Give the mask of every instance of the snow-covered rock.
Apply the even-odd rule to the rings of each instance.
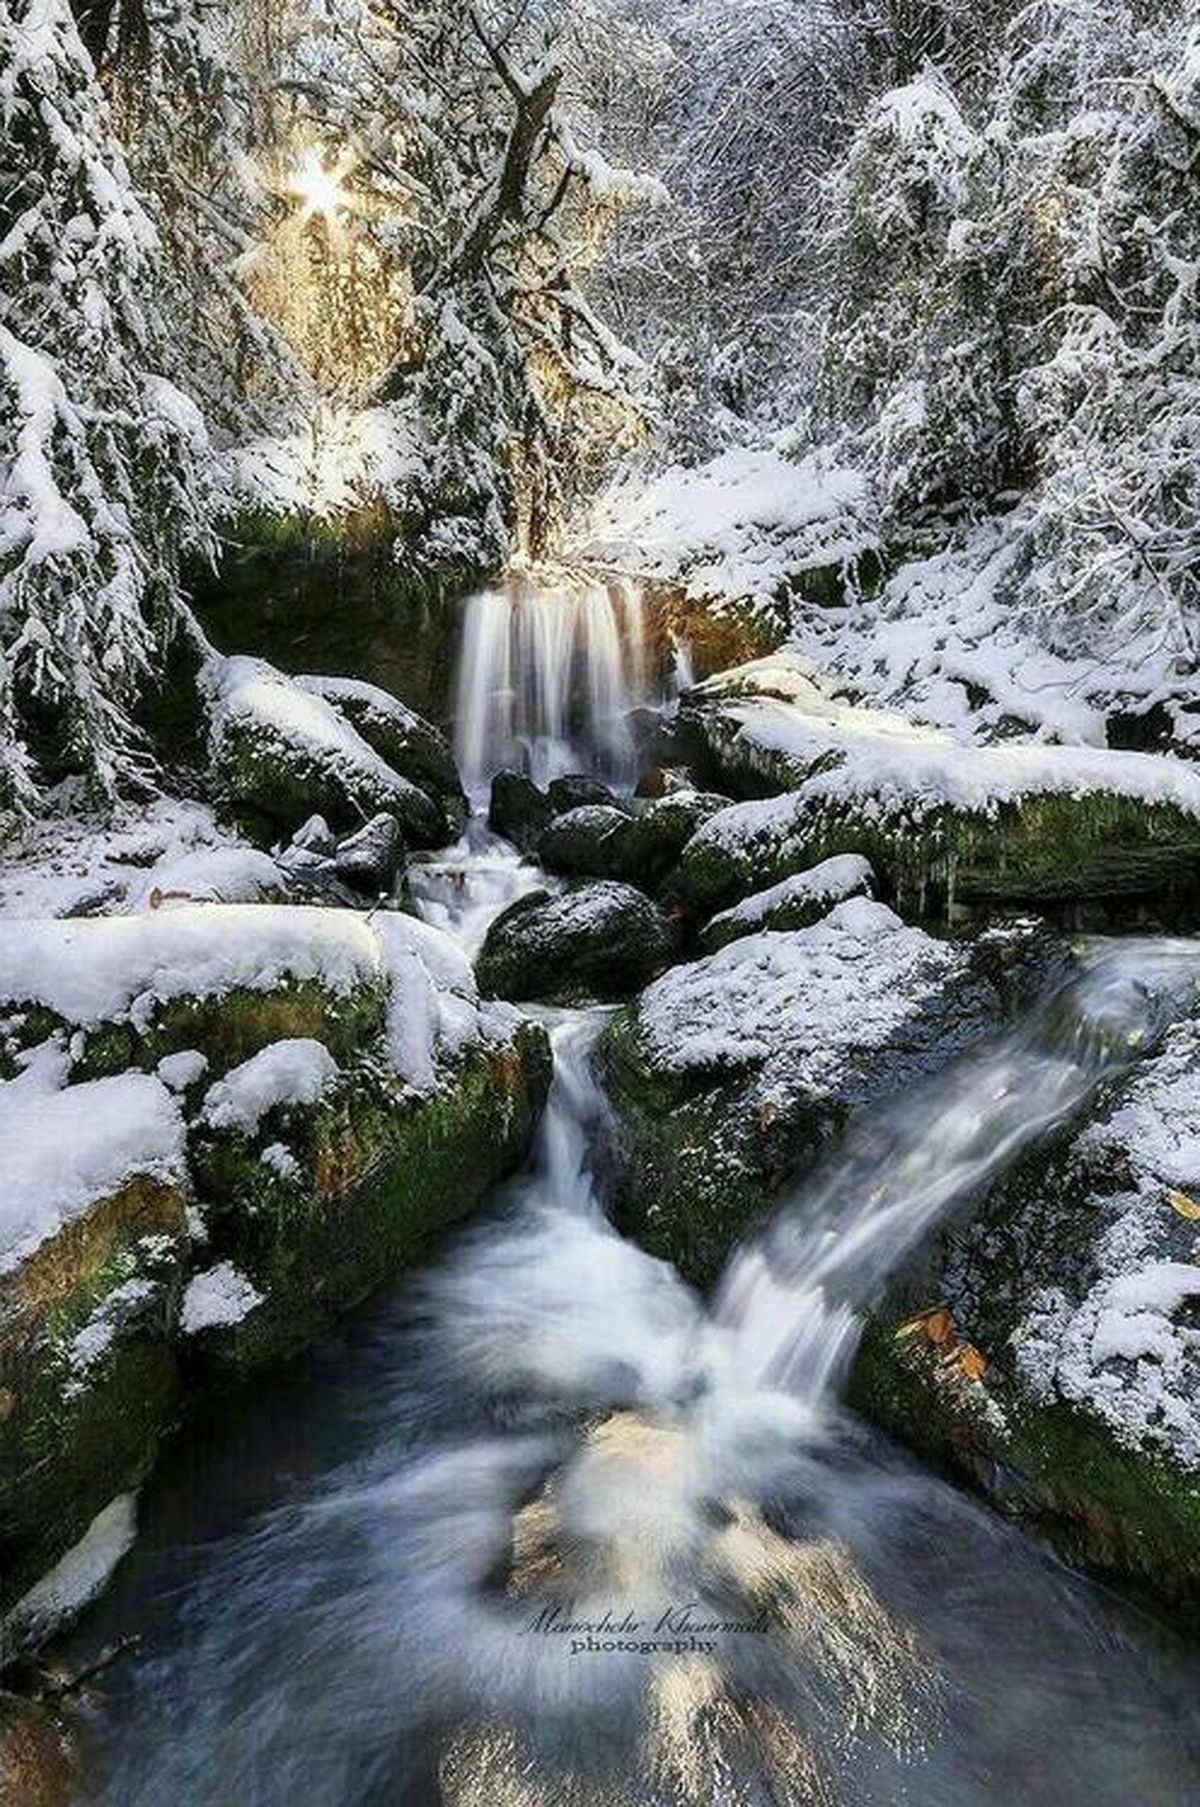
[[[799,929],[812,925],[837,904],[857,896],[870,896],[875,882],[869,862],[859,855],[847,854],[825,860],[741,901],[738,905],[713,917],[700,934],[704,952],[713,952],[734,939],[763,931]]]
[[[893,1282],[863,1338],[854,1381],[855,1398],[892,1430],[956,1463],[1009,1509],[1032,1512],[1058,1528],[1071,1548],[1089,1561],[1149,1577],[1159,1591],[1200,1590],[1200,1089],[1200,1022],[1192,1018],[1170,1027],[1157,1051],[1102,1094],[1086,1121],[1027,1158],[997,1186],[968,1221],[953,1224]],[[944,1306],[957,1341],[975,1346],[987,1363],[981,1377],[966,1379],[922,1336],[896,1335],[919,1309]]]
[[[209,711],[211,759],[214,779],[227,801],[253,812],[276,827],[292,831],[317,812],[335,827],[349,829],[381,811],[395,815],[411,845],[434,846],[452,838],[451,822],[441,801],[397,771],[353,724],[345,712],[310,682],[307,687],[259,659],[243,656],[226,658],[213,654],[202,669],[200,683]],[[374,720],[382,711],[369,700],[360,712]]]
[[[937,1068],[999,1021],[1048,954],[1055,958],[1049,939],[1031,927],[994,932],[969,945],[935,940],[866,897],[854,897],[808,929],[745,935],[703,959],[669,970],[609,1025],[601,1046],[601,1065],[618,1121],[623,1220],[653,1252],[668,1256],[693,1277],[709,1278],[744,1225],[853,1111]]]
[[[1013,740],[980,746],[949,730],[927,726],[890,711],[858,706],[838,696],[798,655],[782,653],[724,674],[689,693],[679,719],[705,775],[752,799],[708,820],[683,850],[680,875],[681,892],[697,909],[722,906],[836,853],[857,852],[872,860],[890,892],[908,908],[952,914],[961,907],[1009,904],[1052,906],[1142,902],[1185,907],[1195,898],[1200,842],[1200,768],[1175,757]]]
[[[295,679],[299,687],[327,701],[393,769],[442,804],[453,832],[460,832],[466,820],[467,802],[447,738],[434,726],[383,688],[359,679],[308,675]]]
[[[141,913],[77,919],[0,917],[0,1012],[4,1033],[0,1086],[0,1614],[77,1539],[105,1500],[140,1479],[190,1380],[214,1368],[245,1370],[298,1346],[369,1290],[394,1275],[521,1157],[549,1083],[546,1035],[507,1005],[480,1000],[469,961],[445,934],[408,916],[274,905],[167,903]]]

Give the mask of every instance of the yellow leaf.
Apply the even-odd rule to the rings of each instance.
[[[981,1381],[988,1368],[988,1361],[981,1351],[972,1344],[964,1342],[957,1354],[957,1367],[973,1381]]]
[[[1167,1193],[1167,1201],[1177,1214],[1189,1221],[1200,1221],[1200,1203],[1181,1191],[1172,1190]]]
[[[949,1341],[953,1334],[953,1324],[949,1311],[944,1307],[937,1307],[919,1314],[899,1327],[895,1334],[895,1340],[902,1340],[917,1334],[922,1335],[937,1347]]]

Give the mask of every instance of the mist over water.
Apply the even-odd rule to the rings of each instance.
[[[140,1542],[116,1586],[72,1641],[76,1659],[131,1630],[143,1638],[93,1705],[90,1800],[108,1807],[427,1807],[1114,1807],[1200,1800],[1195,1663],[1149,1624],[1064,1567],[1000,1519],[922,1470],[845,1411],[839,1398],[866,1301],[913,1244],[1144,1049],[1200,976],[1200,944],[1159,940],[1093,946],[1078,973],[1009,1032],[855,1126],[730,1261],[710,1301],[616,1233],[605,1214],[605,1105],[588,1063],[605,1011],[548,1011],[556,1074],[531,1164],[441,1258],[312,1357],[206,1433],[201,1455],[151,1485]],[[458,847],[424,861],[412,888],[422,913],[474,951],[493,915],[539,875],[474,823]],[[483,695],[481,641],[528,633],[497,605],[467,633],[462,685]],[[482,708],[468,718],[481,770],[498,755]],[[512,708],[501,732],[562,721]]]

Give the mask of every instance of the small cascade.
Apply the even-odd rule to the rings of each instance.
[[[631,776],[635,760],[629,713],[649,698],[650,679],[642,592],[638,586],[619,580],[550,586],[521,571],[512,574],[505,586],[471,597],[465,608],[455,704],[455,750],[467,790],[478,792],[504,766],[524,770],[539,784],[570,770],[595,769],[616,780]]]

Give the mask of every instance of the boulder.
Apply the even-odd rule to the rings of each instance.
[[[337,845],[333,859],[336,877],[356,891],[372,897],[390,892],[404,865],[405,845],[400,823],[392,814],[380,813],[356,832],[342,839]]]
[[[633,819],[625,812],[606,803],[583,804],[554,817],[537,841],[537,859],[546,870],[565,877],[610,878],[627,875],[629,867],[626,849],[633,827]]]
[[[997,1025],[1052,963],[1064,958],[1056,941],[1032,925],[994,932],[969,945],[935,940],[868,898],[853,898],[810,929],[749,935],[696,962],[674,967],[611,1021],[599,1047],[599,1068],[615,1113],[621,1223],[644,1247],[676,1263],[693,1281],[711,1281],[730,1245],[784,1184],[813,1159],[851,1113],[941,1067]]]
[[[851,1381],[854,1402],[893,1433],[970,1478],[1002,1507],[1052,1531],[1073,1558],[1120,1575],[1194,1610],[1200,1593],[1200,1267],[1196,1263],[1200,1205],[1200,1023],[1191,1018],[1169,1028],[1158,1051],[1102,1092],[1086,1118],[1022,1159],[966,1220],[955,1220],[896,1276],[868,1322]]]
[[[691,789],[677,789],[647,804],[634,815],[621,849],[622,867],[619,875],[647,890],[657,890],[674,871],[683,848],[702,824],[728,805],[728,798]]]
[[[468,804],[448,740],[441,731],[386,690],[355,678],[308,675],[297,678],[297,685],[330,703],[371,748],[394,770],[440,804],[454,833],[462,832],[468,813]]]
[[[23,1077],[0,1086],[0,1617],[82,1534],[103,1505],[140,1482],[152,1462],[159,1436],[176,1411],[179,1393],[179,1363],[172,1333],[189,1252],[183,1121],[173,1096],[157,1078],[137,1073],[56,1089],[48,1061],[31,1065]]]
[[[623,805],[610,787],[591,774],[579,773],[561,776],[551,781],[547,791],[550,808],[555,815],[561,815],[585,806],[595,805],[621,809]]]
[[[835,905],[855,896],[871,896],[875,886],[870,864],[859,855],[836,856],[749,897],[731,909],[714,916],[701,932],[700,940],[703,951],[712,952],[743,936],[769,931],[801,929],[815,923]]]
[[[261,661],[245,657],[226,659],[213,655],[200,676],[209,707],[211,771],[218,794],[246,823],[268,839],[293,832],[317,813],[336,830],[351,831],[380,812],[394,814],[411,846],[438,846],[450,839],[455,829],[445,804],[394,769],[332,703]]]
[[[539,861],[546,869],[562,876],[619,879],[649,892],[657,890],[675,870],[681,852],[701,824],[728,804],[727,798],[682,789],[648,803],[632,814],[604,805],[582,806],[554,819],[536,844]]]
[[[87,920],[0,921],[7,1080],[0,1081],[0,1615],[78,1538],[99,1509],[144,1476],[161,1433],[205,1376],[239,1374],[296,1348],[421,1252],[522,1157],[550,1082],[548,1038],[506,1005],[480,1001],[468,960],[446,936],[400,913],[214,903]]]
[[[533,892],[514,903],[492,924],[476,965],[480,989],[487,995],[568,1003],[625,996],[663,968],[674,954],[675,938],[671,923],[651,900],[627,884],[596,881],[555,896],[543,891]]]
[[[527,776],[515,771],[505,770],[496,774],[491,785],[488,821],[491,828],[524,852],[531,851],[552,818],[553,812],[546,794]]]
[[[991,745],[969,744],[885,710],[858,707],[833,694],[803,662],[782,653],[714,679],[689,693],[679,714],[695,762],[707,780],[750,799],[705,822],[681,856],[678,893],[697,913],[718,910],[835,854],[858,853],[872,861],[885,894],[907,913],[954,920],[1030,906],[1081,927],[1145,915],[1157,920],[1190,920],[1200,906],[1200,772],[1190,763],[1152,754],[1012,741]]]

